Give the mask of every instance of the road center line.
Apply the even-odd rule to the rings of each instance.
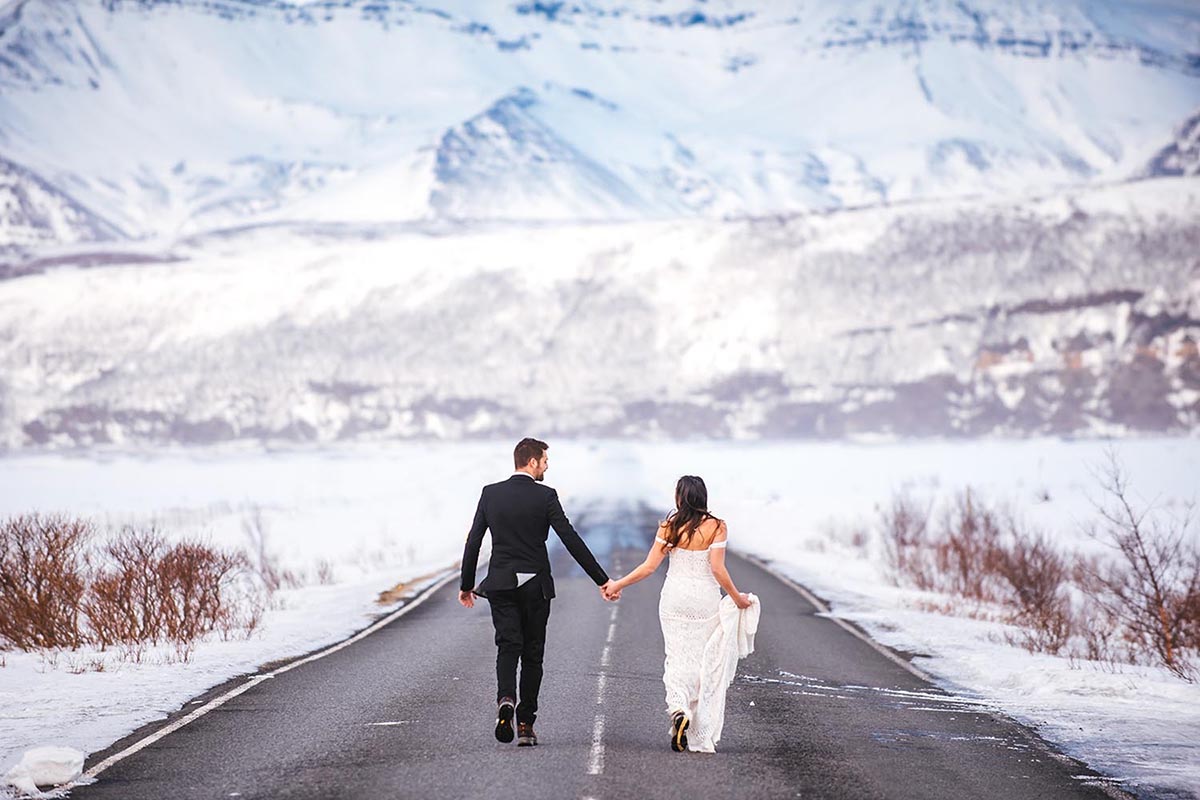
[[[598,713],[595,718],[592,744],[589,762],[588,771],[588,775],[599,775],[603,773],[604,761],[604,745],[602,740],[604,731],[605,719],[603,713]]]
[[[607,683],[607,674],[604,669],[609,667],[611,659],[611,644],[614,639],[618,606],[613,604],[610,611],[610,622],[606,637],[606,642],[601,653],[600,664],[601,668],[597,676],[596,703],[597,707],[603,707],[604,699]],[[587,771],[588,775],[602,775],[604,768],[605,746],[603,740],[605,717],[602,711],[597,711],[594,721],[592,741]]]

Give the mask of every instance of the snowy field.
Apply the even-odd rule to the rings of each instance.
[[[1083,531],[1101,491],[1092,473],[1103,464],[1106,443],[1036,440],[865,444],[827,443],[685,443],[551,442],[548,483],[559,490],[569,515],[640,501],[667,512],[678,475],[695,473],[707,479],[712,510],[729,521],[732,546],[767,558],[831,603],[835,614],[856,621],[883,643],[923,654],[915,662],[951,689],[1003,709],[1088,763],[1138,789],[1199,791],[1200,784],[1200,689],[1156,668],[1102,665],[1030,653],[1004,642],[1007,625],[1000,621],[934,613],[929,594],[892,586],[877,541],[855,542],[854,532],[876,530],[879,510],[897,490],[947,498],[962,486],[976,487],[985,499],[1010,503],[1026,521],[1051,533],[1061,545],[1082,550],[1098,546]],[[221,545],[247,546],[244,523],[258,513],[265,524],[267,548],[306,583],[280,592],[261,629],[249,641],[203,641],[185,664],[170,651],[150,651],[139,665],[91,652],[62,652],[55,658],[8,652],[0,669],[0,774],[31,746],[64,745],[94,753],[142,724],[161,718],[202,691],[261,664],[337,641],[389,609],[374,602],[381,589],[449,567],[458,558],[481,484],[509,475],[511,442],[378,445],[268,452],[231,449],[134,454],[22,455],[0,461],[0,515],[60,510],[89,515],[102,527],[155,522],[172,536],[199,535]],[[1174,511],[1200,492],[1200,439],[1141,439],[1112,444],[1130,475],[1136,497]]]

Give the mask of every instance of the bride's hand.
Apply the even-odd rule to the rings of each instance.
[[[750,598],[748,594],[739,592],[734,598],[735,605],[740,609],[745,609],[751,606]]]

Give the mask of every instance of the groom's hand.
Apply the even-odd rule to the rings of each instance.
[[[473,608],[475,596],[473,592],[469,591],[460,591],[458,597],[460,604],[467,608]]]
[[[600,591],[604,600],[609,601],[615,601],[619,599],[620,595],[620,590],[615,588],[615,584],[611,579],[604,584],[600,586]]]

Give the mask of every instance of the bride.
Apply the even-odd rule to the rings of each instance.
[[[754,595],[739,593],[725,566],[727,531],[725,523],[707,511],[707,488],[700,477],[686,475],[678,480],[675,493],[676,509],[659,525],[655,540],[644,562],[611,585],[605,597],[617,600],[622,589],[650,576],[668,553],[671,558],[659,602],[659,616],[665,644],[664,680],[670,725],[672,749],[714,753],[723,725],[726,688],[733,680],[737,659],[753,650],[752,636],[757,627],[758,601]],[[723,602],[720,589],[729,593]]]

